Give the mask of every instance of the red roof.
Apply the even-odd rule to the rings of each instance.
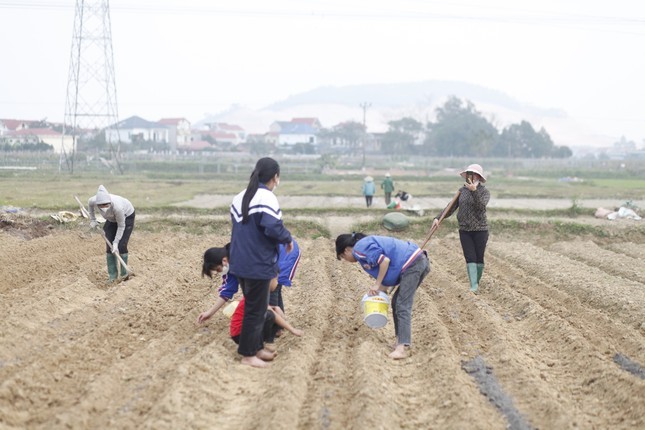
[[[182,121],[186,121],[186,119],[184,118],[163,118],[159,120],[158,123],[166,125],[177,125]]]
[[[320,123],[319,122],[317,118],[308,118],[302,117],[304,118],[293,118],[290,122],[295,123],[307,124],[311,126],[316,126]]]
[[[31,120],[27,120],[7,119],[0,119],[0,123],[3,123],[8,130],[15,130],[24,123],[27,127],[31,124],[35,123],[39,123],[39,121]]]
[[[13,130],[7,133],[7,136],[27,136],[31,135],[44,136],[60,136],[62,134],[52,129],[44,128],[26,128],[28,129]]]

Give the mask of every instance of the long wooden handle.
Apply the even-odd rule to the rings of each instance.
[[[128,267],[118,252],[114,254],[128,274],[132,274],[133,273]],[[101,234],[107,244],[108,244],[111,248],[112,244],[107,238],[103,230],[101,230]]]
[[[85,218],[89,218],[89,212],[87,211],[82,203],[78,197],[79,196],[74,195],[75,200],[76,200],[80,207],[81,211],[81,215]]]
[[[125,262],[122,258],[119,253],[115,253],[116,256],[119,261],[119,262],[129,275],[135,273],[131,271]],[[81,209],[81,213],[85,216],[85,214],[87,214],[86,218],[87,216],[89,219],[89,214],[80,200],[77,196],[73,196],[79,205]],[[101,234],[108,246],[112,247],[112,243],[107,239],[103,230],[100,230]]]
[[[420,248],[424,249],[427,244],[430,240],[432,236],[438,228],[438,227],[443,220],[446,215],[452,208],[457,201],[460,195],[460,191],[458,191],[449,203],[444,209],[441,214],[438,220],[436,227],[433,225],[431,228],[428,236]]]

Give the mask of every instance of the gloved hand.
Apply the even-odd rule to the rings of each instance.
[[[116,242],[112,244],[112,251],[111,249],[112,254],[117,254],[119,253],[118,248],[118,242],[117,244]]]
[[[96,220],[94,220],[90,222],[90,227],[91,229],[95,229],[99,224]]]

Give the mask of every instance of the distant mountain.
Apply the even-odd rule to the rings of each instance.
[[[462,99],[475,100],[489,104],[502,106],[507,109],[531,111],[536,114],[558,116],[567,116],[563,111],[552,109],[543,109],[524,105],[511,97],[500,91],[472,84],[452,81],[425,81],[421,82],[390,84],[368,84],[337,87],[329,86],[321,87],[299,94],[291,96],[284,100],[267,106],[266,110],[282,110],[300,105],[321,104],[340,104],[354,106],[367,101],[374,106],[393,108],[411,106],[435,105],[454,95]]]
[[[388,130],[388,122],[407,116],[425,122],[434,120],[436,109],[442,106],[450,96],[471,101],[479,112],[496,126],[500,131],[505,127],[523,120],[529,121],[536,129],[545,128],[556,145],[566,145],[570,147],[594,147],[609,146],[615,141],[614,137],[596,135],[585,126],[568,117],[564,111],[552,108],[543,108],[522,103],[500,91],[468,83],[449,81],[425,81],[421,82],[390,84],[371,84],[321,87],[289,97],[258,110],[236,105],[224,112],[204,118],[197,124],[211,121],[226,122],[240,125],[251,133],[265,133],[274,121],[287,121],[294,117],[317,117],[325,127],[331,127],[341,122],[350,120],[363,122],[362,103],[370,103],[365,119],[368,131],[381,132]]]

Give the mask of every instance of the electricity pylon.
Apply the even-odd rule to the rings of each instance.
[[[119,162],[120,139],[117,126],[118,115],[109,5],[109,0],[76,0],[74,25],[72,39],[63,128],[62,148],[59,165],[59,173],[64,163],[71,174],[74,170],[74,161],[79,139],[100,139],[102,132],[110,152],[110,164],[114,165],[122,172]],[[66,137],[72,137],[71,148],[66,148]]]

